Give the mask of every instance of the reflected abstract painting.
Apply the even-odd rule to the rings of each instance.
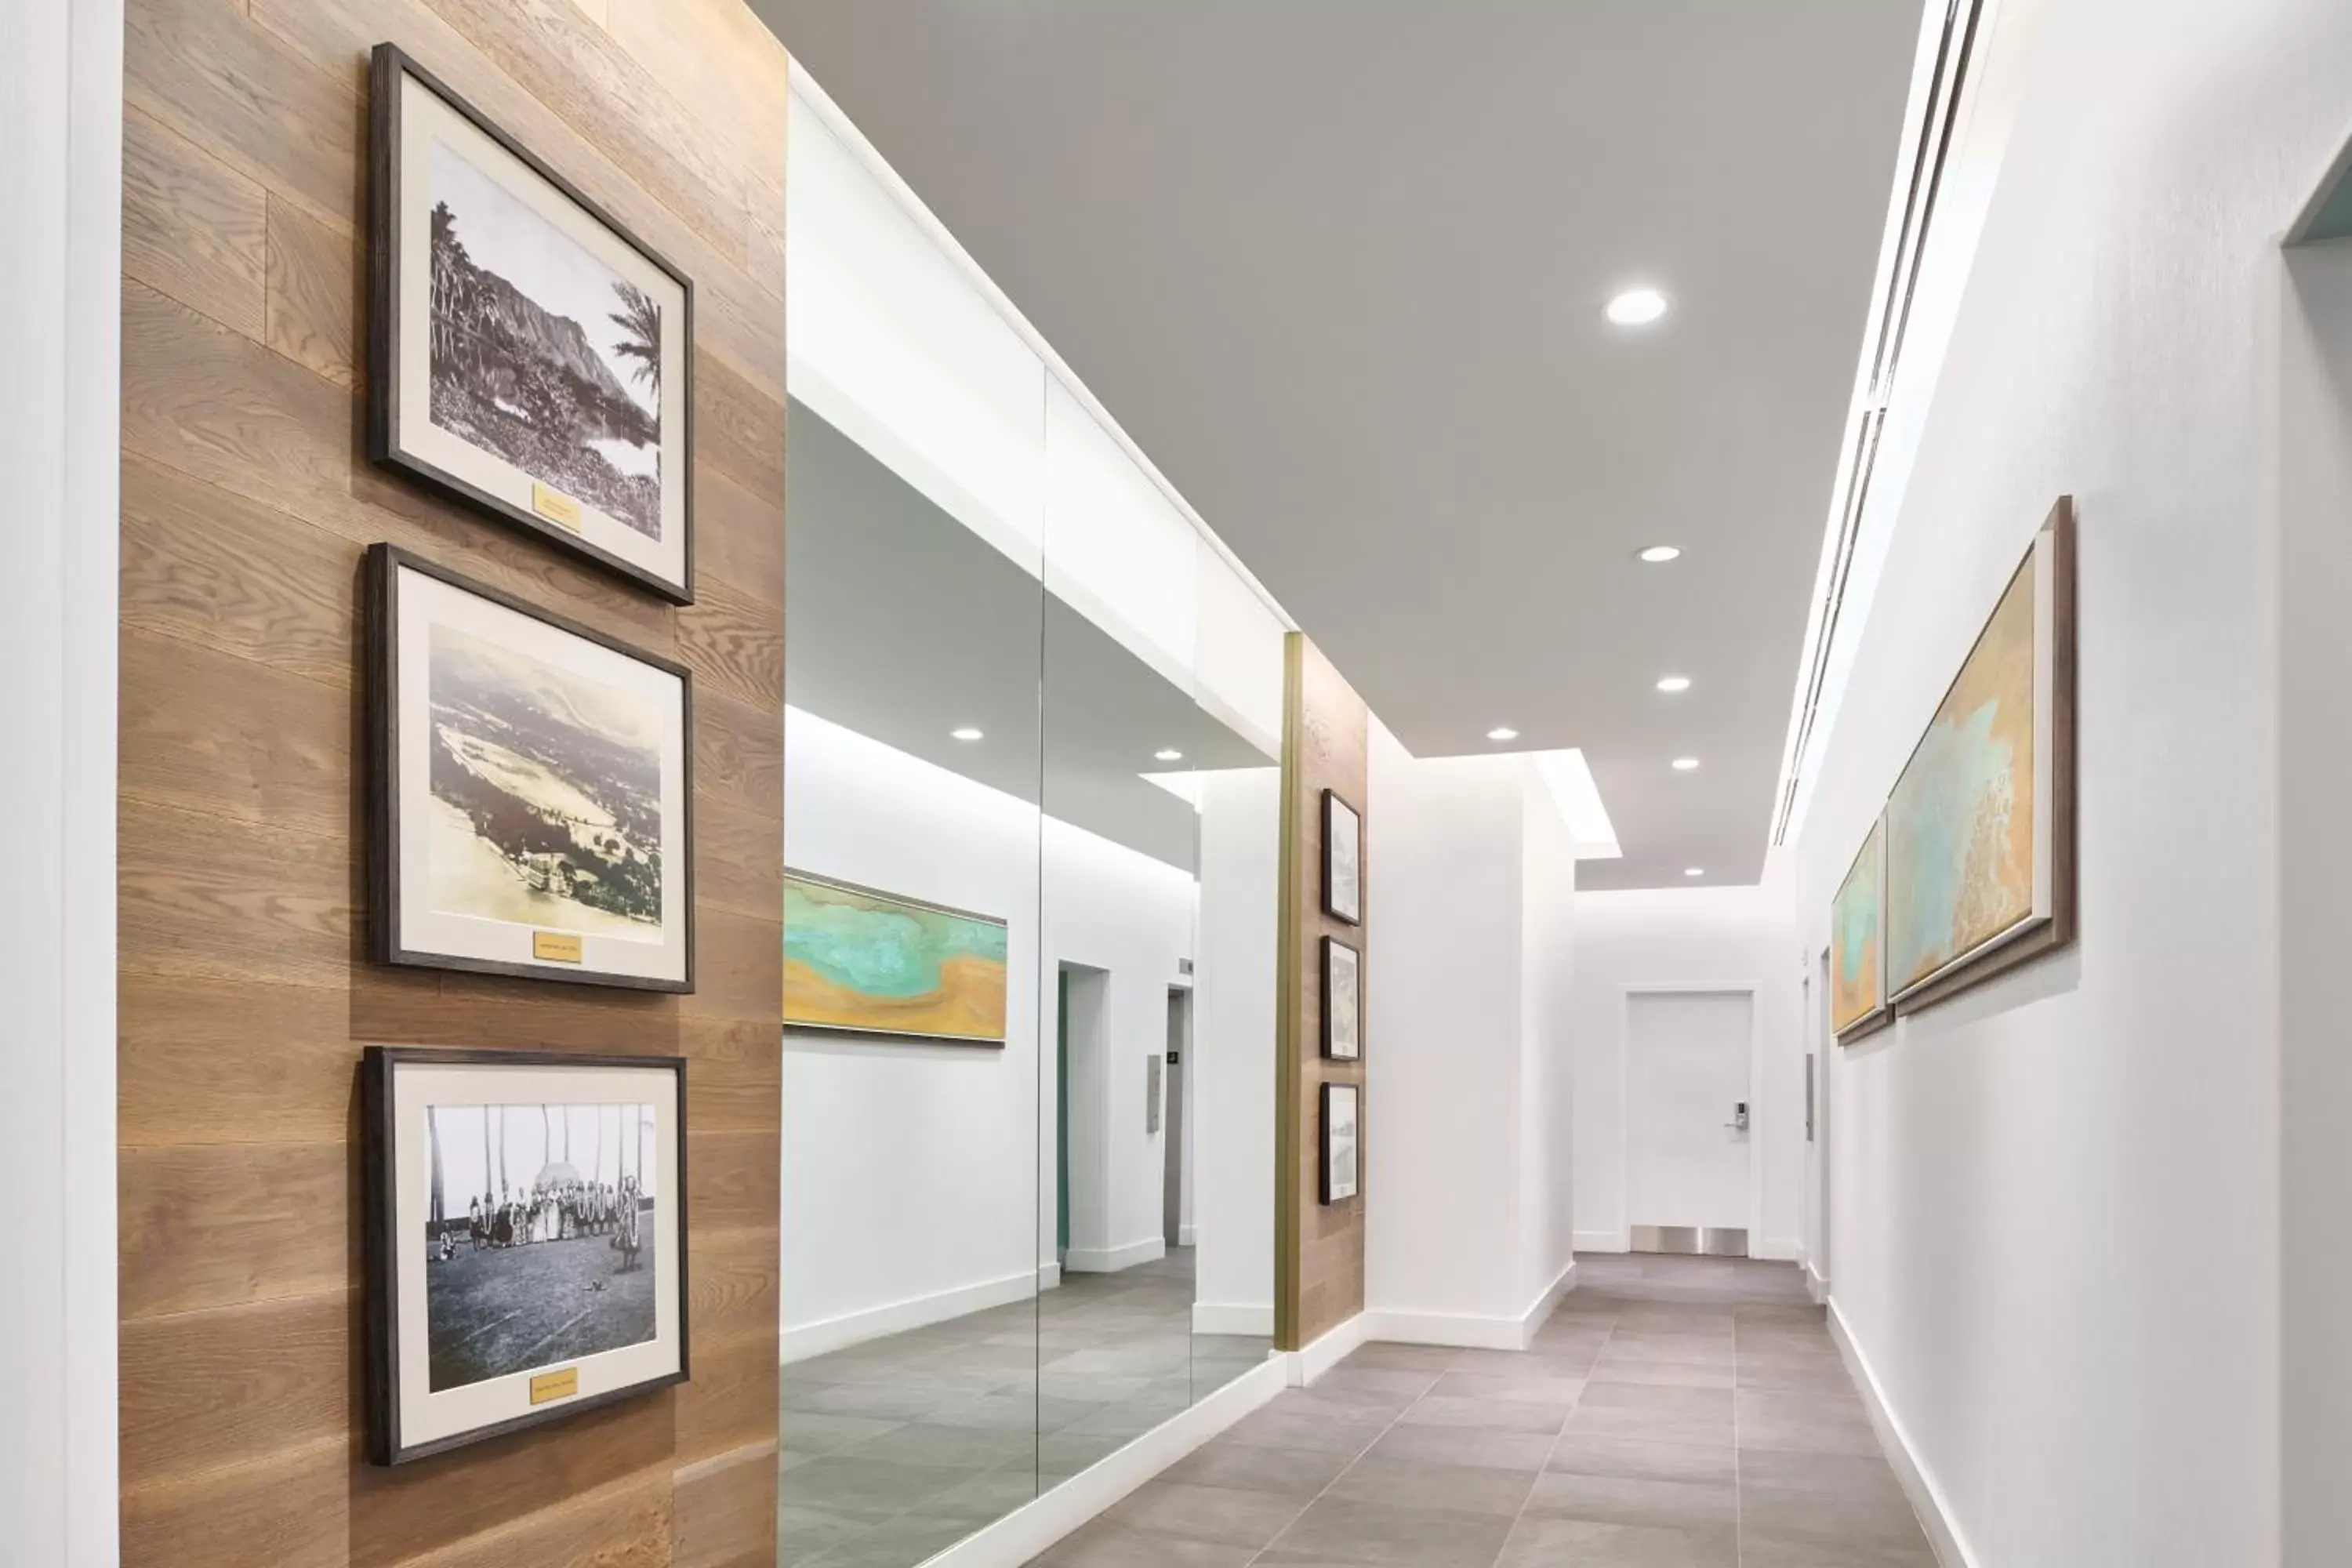
[[[1894,788],[1885,813],[1886,988],[1895,1002],[1932,1000],[2072,937],[2073,834],[2071,508],[2062,500],[2014,574]]]
[[[787,871],[784,886],[782,1012],[783,1025],[1001,1047],[1006,1037],[1007,924],[1004,921],[896,897],[877,890]]]
[[[1886,1019],[1884,950],[1885,913],[1885,821],[1875,819],[1832,901],[1831,920],[1832,994],[1832,1033],[1843,1039],[1858,1037]]]

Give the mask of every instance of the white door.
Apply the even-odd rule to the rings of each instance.
[[[1752,998],[1746,993],[1636,994],[1630,995],[1628,1014],[1628,1159],[1629,1219],[1635,1250],[1747,1254],[1750,1185]]]

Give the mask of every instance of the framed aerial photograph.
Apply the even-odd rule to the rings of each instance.
[[[1361,957],[1357,948],[1327,935],[1322,939],[1321,1016],[1322,1055],[1329,1059],[1354,1060],[1361,1057],[1362,1004],[1360,976]]]
[[[1323,857],[1322,903],[1325,913],[1350,924],[1360,924],[1362,835],[1360,814],[1335,792],[1326,788],[1322,794],[1323,821]]]
[[[371,939],[380,962],[660,991],[692,991],[691,678],[683,667],[547,614],[386,544],[370,550]]]
[[[1874,819],[1831,904],[1831,985],[1832,1033],[1843,1044],[1853,1045],[1892,1020],[1885,995],[1885,821]]]
[[[371,458],[601,563],[675,603],[691,603],[691,280],[393,45],[375,47],[372,76],[372,276],[369,421]]]
[[[1354,1198],[1360,1189],[1360,1089],[1356,1085],[1327,1082],[1320,1086],[1321,1117],[1320,1203],[1327,1206]]]
[[[784,876],[782,1020],[786,1027],[994,1047],[1006,1044],[1008,924],[1005,919],[953,909],[787,868]]]
[[[2074,521],[2071,500],[2062,497],[2034,537],[1893,789],[1885,808],[1885,982],[1889,1001],[1900,1014],[1912,1012],[2073,941],[2075,928],[2074,607]]]
[[[585,1056],[372,1047],[362,1063],[370,1450],[374,1463],[392,1466],[640,1394],[688,1379],[685,1061],[677,1058]]]

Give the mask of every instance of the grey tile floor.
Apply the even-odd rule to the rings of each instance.
[[[1286,1392],[1036,1561],[1057,1568],[1337,1568],[1340,1564],[1437,1568],[1935,1568],[1935,1559],[1878,1446],[1861,1403],[1793,1267],[1705,1258],[1581,1258],[1579,1285],[1525,1353],[1369,1344],[1306,1390]]]
[[[779,1563],[796,1568],[909,1568],[1162,1422],[1267,1355],[1268,1340],[1191,1334],[1194,1254],[1180,1247],[1160,1261],[1110,1275],[1075,1275],[1037,1297],[785,1365],[782,1384]]]

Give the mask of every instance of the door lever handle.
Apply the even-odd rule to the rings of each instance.
[[[1727,1129],[1747,1131],[1749,1128],[1751,1119],[1747,1102],[1739,1102],[1736,1105],[1735,1119],[1723,1124]]]

